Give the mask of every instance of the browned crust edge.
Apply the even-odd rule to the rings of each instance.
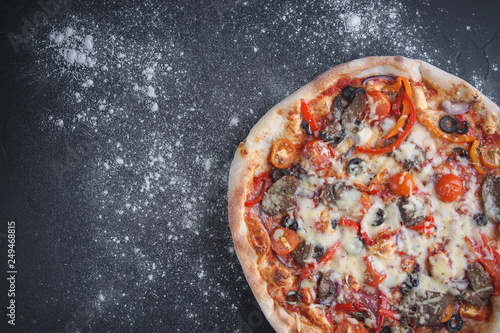
[[[389,74],[406,77],[416,81],[426,80],[442,87],[462,86],[481,97],[483,105],[485,116],[491,115],[496,122],[496,126],[500,132],[500,108],[490,100],[465,81],[441,70],[423,61],[410,59],[400,56],[387,56],[385,57],[369,57],[356,60],[336,66],[319,76],[314,80],[280,102],[268,111],[257,123],[252,129],[245,141],[240,144],[231,165],[228,182],[228,217],[236,253],[241,264],[246,278],[263,312],[273,327],[278,332],[322,332],[318,329],[304,322],[298,323],[296,315],[290,314],[273,299],[267,292],[267,283],[261,275],[257,266],[258,255],[248,242],[247,235],[248,230],[244,217],[245,208],[244,203],[247,196],[247,190],[254,174],[266,169],[268,153],[275,139],[286,137],[287,115],[283,110],[298,107],[301,98],[308,100],[313,98],[326,89],[341,76],[348,75],[355,77],[363,77],[372,75]],[[495,310],[491,321],[481,327],[482,332],[500,332],[500,299],[496,297],[493,301]]]

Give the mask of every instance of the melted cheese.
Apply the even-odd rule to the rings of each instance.
[[[374,134],[374,133],[370,128],[366,127],[357,133],[359,137],[359,141],[358,145],[361,146],[366,146]]]
[[[353,211],[359,204],[361,198],[362,192],[361,192],[356,189],[350,189],[348,190],[343,192],[341,196],[340,200],[337,200],[336,205],[340,210],[349,211]]]
[[[296,214],[300,227],[297,233],[306,242],[323,245],[327,250],[340,241],[341,247],[331,260],[315,268],[322,272],[333,272],[334,279],[346,288],[347,280],[361,285],[365,282],[367,267],[362,259],[369,255],[375,268],[387,276],[377,287],[391,299],[393,290],[408,279],[407,264],[402,262],[402,253],[412,257],[421,270],[418,274],[420,284],[414,288],[417,292],[432,291],[456,294],[467,286],[464,280],[469,258],[476,258],[465,240],[466,236],[477,241],[481,241],[480,231],[487,235],[492,233],[494,226],[490,224],[479,229],[471,217],[482,210],[481,201],[478,195],[481,186],[477,178],[472,177],[471,181],[464,185],[464,191],[457,201],[450,203],[445,203],[436,198],[435,183],[442,171],[437,172],[435,168],[441,165],[448,157],[440,150],[443,140],[430,133],[427,128],[415,121],[410,134],[403,144],[390,154],[378,155],[373,158],[353,152],[341,159],[342,154],[349,151],[353,143],[348,137],[335,149],[339,153],[332,160],[330,178],[320,178],[309,164],[302,163],[308,175],[302,177],[299,184]],[[362,183],[367,187],[379,172],[387,169],[389,176],[409,169],[403,165],[405,161],[420,162],[418,170],[411,171],[418,193],[407,198],[408,202],[404,206],[408,212],[414,211],[414,218],[422,215],[434,217],[433,235],[423,235],[403,224],[397,198],[386,200],[376,195],[370,195],[371,206],[364,214],[360,214],[362,192],[353,187],[344,191],[339,199],[329,207],[319,196],[322,188],[327,182],[333,184],[341,180],[350,186]],[[359,146],[371,146],[371,140],[376,141],[382,131],[384,136],[395,124],[394,120],[387,118],[379,122],[381,127],[374,129],[366,126],[357,133]],[[337,225],[336,229],[329,227],[320,233],[316,226],[325,210],[332,219],[340,220],[343,216],[360,224],[360,235],[352,226]],[[361,233],[376,241],[380,234],[387,231],[392,251],[387,251],[388,255],[382,255],[360,240]],[[355,157],[361,157],[367,164],[367,172],[357,175],[347,175],[346,168],[348,161]],[[423,88],[413,86],[415,96],[413,100],[417,109],[426,109],[433,106],[427,104]],[[386,213],[385,221],[378,227],[375,222],[380,216],[380,209]],[[302,280],[302,286],[313,288],[318,281]],[[345,291],[341,290],[337,302],[344,302]],[[369,113],[375,112],[368,97]],[[486,202],[486,209],[493,207],[492,203]],[[463,168],[469,167],[464,161]],[[449,171],[458,174],[456,170]],[[362,287],[371,290],[369,286]]]
[[[386,206],[381,200],[373,199],[375,201],[372,205],[368,211],[363,217],[360,223],[361,228],[362,232],[366,232],[373,240],[381,231],[386,230],[394,231],[398,230],[401,226],[400,221],[400,213],[398,208],[395,202],[392,203]],[[377,218],[377,212],[381,209],[386,213],[386,217],[383,223],[378,226],[374,225]]]
[[[440,252],[429,257],[429,264],[431,271],[431,275],[438,281],[442,283],[449,282],[453,276],[451,264],[449,259],[446,254]]]

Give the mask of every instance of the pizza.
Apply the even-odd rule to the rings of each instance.
[[[257,123],[237,149],[230,171],[228,201],[229,221],[237,254],[247,280],[265,315],[277,332],[500,332],[500,255],[498,251],[500,232],[500,108],[466,82],[422,61],[397,56],[364,58],[334,67],[275,106]]]

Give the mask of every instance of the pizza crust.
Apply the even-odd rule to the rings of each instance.
[[[240,144],[231,165],[228,186],[228,217],[236,252],[247,280],[264,314],[277,332],[322,332],[305,319],[299,323],[297,314],[290,314],[268,294],[266,280],[262,277],[257,264],[258,255],[249,243],[247,236],[248,229],[245,220],[245,203],[254,175],[260,172],[272,170],[267,157],[273,144],[277,139],[286,138],[296,143],[301,134],[300,99],[310,100],[329,87],[341,76],[364,77],[375,75],[391,74],[397,76],[404,76],[414,81],[425,81],[430,84],[452,91],[459,89],[461,93],[477,97],[478,109],[484,123],[484,128],[492,134],[496,131],[500,131],[500,109],[490,100],[465,81],[422,61],[396,56],[392,57],[370,57],[352,61],[332,68],[276,105],[265,114],[252,129],[245,141]],[[483,325],[482,332],[500,331],[500,299],[495,296],[493,319],[488,323]]]

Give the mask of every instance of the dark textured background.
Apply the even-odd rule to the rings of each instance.
[[[234,149],[260,117],[276,103],[335,64],[370,55],[400,55],[423,59],[472,83],[496,102],[500,102],[500,3],[496,1],[322,1],[305,4],[301,2],[211,1],[186,3],[182,1],[99,1],[85,3],[55,0],[47,3],[51,15],[42,16],[42,6],[35,1],[4,1],[0,6],[0,113],[0,266],[6,276],[7,221],[16,221],[16,331],[23,332],[268,332],[272,331],[253,298],[234,253],[226,216],[227,176]],[[6,330],[7,285],[2,277],[0,292],[0,331]],[[22,38],[17,51],[7,37],[10,33]],[[86,60],[72,62],[71,49]],[[92,48],[85,47],[86,36],[92,36]]]

